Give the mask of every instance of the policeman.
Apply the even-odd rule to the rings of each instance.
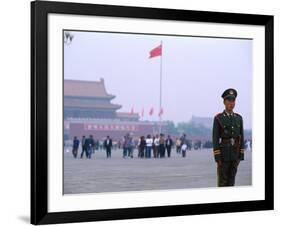
[[[237,95],[237,91],[231,88],[224,91],[222,95],[224,106],[225,104],[225,110],[221,113],[217,114],[214,118],[213,125],[213,151],[215,160],[217,164],[217,174],[218,180],[217,182],[219,187],[224,186],[234,186],[235,182],[235,178],[240,160],[244,160],[244,139],[243,124],[243,120],[242,116],[238,114],[233,112],[235,106],[235,102]]]

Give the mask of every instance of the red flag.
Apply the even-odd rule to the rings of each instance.
[[[161,108],[159,112],[159,116],[163,115],[163,108]]]
[[[152,58],[157,56],[161,56],[162,54],[162,45],[159,45],[159,46],[153,49],[148,53],[150,54],[149,58]]]
[[[149,115],[152,116],[153,114],[153,108],[151,108],[149,112]]]

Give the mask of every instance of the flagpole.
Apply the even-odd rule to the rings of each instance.
[[[161,49],[160,64],[160,88],[159,103],[159,134],[161,133],[161,129],[162,117],[162,62],[163,52],[162,39],[161,41]]]

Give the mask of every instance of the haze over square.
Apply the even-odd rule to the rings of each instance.
[[[162,119],[176,122],[189,121],[192,115],[208,117],[212,117],[223,109],[221,94],[226,88],[233,87],[238,91],[237,104],[235,110],[243,115],[245,129],[251,129],[252,99],[252,41],[244,39],[232,39],[166,36],[125,34],[90,32],[71,32],[74,36],[71,44],[64,47],[64,67],[65,79],[97,81],[104,78],[107,91],[117,96],[112,103],[122,104],[122,111],[130,112],[133,107],[135,112],[140,112],[145,109],[144,119],[157,120],[159,115],[148,116],[149,109],[154,107],[155,111],[159,111],[159,82],[160,58],[149,59],[149,51],[159,45],[162,39],[163,45],[163,59],[162,87],[163,91],[162,104],[164,111]]]

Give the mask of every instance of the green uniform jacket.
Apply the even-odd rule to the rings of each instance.
[[[225,161],[244,160],[244,140],[243,121],[243,117],[236,113],[234,113],[231,115],[226,115],[228,114],[224,111],[218,114],[214,117],[213,126],[213,149],[214,157],[216,161]],[[231,142],[231,137],[233,142],[235,143]]]

